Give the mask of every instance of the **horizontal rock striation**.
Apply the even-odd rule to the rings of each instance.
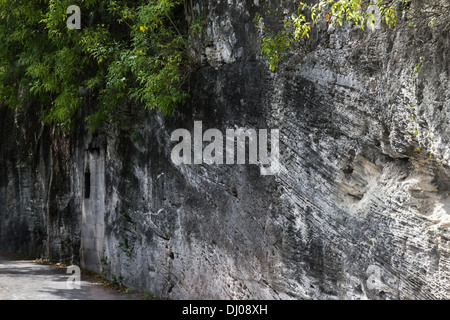
[[[324,24],[316,28],[306,46],[293,51],[273,74],[260,54],[261,32],[253,25],[254,14],[263,10],[261,1],[194,1],[194,14],[206,16],[207,28],[193,50],[201,62],[186,85],[191,95],[188,105],[179,108],[174,117],[164,117],[130,104],[122,109],[125,119],[121,126],[112,125],[96,135],[78,131],[67,136],[39,123],[33,114],[1,109],[0,223],[0,249],[66,260],[123,280],[127,286],[149,291],[162,298],[181,299],[450,299],[450,196],[450,172],[449,25],[438,20],[433,29],[421,26],[419,17],[415,27],[401,26],[392,30],[363,31],[353,28],[334,28]],[[274,176],[261,176],[258,165],[174,165],[171,161],[171,133],[180,127],[193,131],[194,121],[202,121],[204,129],[215,128],[225,132],[227,128],[280,129],[281,172]],[[414,85],[410,77],[422,55],[425,60]],[[292,2],[271,3],[281,12],[291,10]]]

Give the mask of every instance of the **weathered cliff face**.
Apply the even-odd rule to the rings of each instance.
[[[32,257],[43,257],[70,262],[79,263],[81,208],[82,194],[79,171],[83,172],[82,167],[84,148],[80,144],[83,140],[81,135],[75,134],[68,136],[60,133],[56,130],[43,125],[39,120],[39,109],[33,109],[14,111],[7,108],[0,108],[0,115],[1,120],[0,129],[0,138],[2,145],[0,152],[0,250],[17,253]]]
[[[202,41],[203,66],[191,76],[188,86],[193,99],[171,119],[131,106],[124,112],[126,119],[122,126],[108,128],[105,134],[93,136],[80,130],[67,136],[33,123],[35,117],[2,109],[0,188],[0,249],[57,258],[123,278],[126,285],[152,292],[162,298],[347,299],[404,299],[449,298],[450,280],[450,199],[449,195],[450,157],[449,48],[449,26],[442,22],[433,29],[418,27],[368,32],[346,29],[335,30],[324,25],[317,29],[308,45],[308,53],[294,52],[276,73],[271,73],[259,52],[261,36],[252,21],[255,13],[262,10],[258,1],[204,1],[195,5],[196,14],[205,14],[208,25]],[[280,130],[281,172],[274,176],[261,176],[257,165],[174,165],[171,160],[171,133],[178,128],[192,130],[195,120],[202,120],[204,129],[248,128]],[[411,74],[421,55],[426,59],[417,87],[411,86]],[[286,1],[271,4],[285,10],[294,4]]]

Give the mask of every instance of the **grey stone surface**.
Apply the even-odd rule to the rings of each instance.
[[[101,148],[92,148],[92,145],[86,149],[85,159],[84,182],[84,197],[82,205],[81,234],[81,240],[80,255],[81,267],[87,269],[97,272],[102,272],[101,260],[103,259],[103,243],[105,224],[104,216],[105,214],[105,150]]]
[[[220,299],[449,299],[450,202],[449,193],[450,158],[449,49],[449,24],[439,20],[434,30],[418,27],[368,32],[348,28],[334,29],[323,25],[316,29],[305,50],[298,48],[275,74],[270,72],[260,53],[261,35],[252,22],[255,13],[262,10],[260,1],[194,1],[196,13],[205,15],[209,26],[201,40],[202,67],[191,75],[187,85],[192,97],[188,105],[180,108],[172,118],[161,116],[131,105],[124,108],[125,122],[120,127],[112,126],[94,138],[80,130],[67,136],[35,123],[34,115],[0,109],[2,141],[0,175],[0,249],[80,262],[95,270],[102,268],[107,275],[122,275],[127,286],[150,291],[161,298]],[[256,165],[215,166],[211,165],[174,166],[170,160],[172,131],[179,128],[193,130],[194,120],[202,120],[204,128],[216,128],[224,132],[228,128],[280,128],[281,173],[276,176],[261,176]],[[85,154],[94,150],[104,153],[104,181],[104,186],[94,189],[103,178],[91,172],[91,193],[97,204],[89,206],[85,199],[85,168],[95,166]],[[411,87],[411,74],[419,58],[418,47],[425,58],[424,71],[415,87]],[[288,12],[294,4],[289,1],[272,2],[279,10]],[[83,243],[92,245],[92,254],[87,258],[79,253]]]

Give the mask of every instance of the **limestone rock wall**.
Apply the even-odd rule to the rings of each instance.
[[[434,29],[417,27],[369,32],[346,28],[336,29],[323,25],[316,29],[306,48],[293,52],[274,74],[270,72],[260,53],[261,33],[253,24],[254,14],[263,10],[261,1],[194,1],[194,13],[206,15],[207,27],[200,41],[201,67],[190,76],[187,86],[193,98],[171,118],[148,112],[135,105],[123,111],[127,121],[120,127],[109,126],[98,138],[80,132],[67,136],[54,133],[47,127],[29,125],[30,117],[2,109],[1,140],[10,146],[1,150],[3,164],[0,169],[0,249],[20,251],[35,255],[51,255],[81,263],[89,268],[122,278],[126,285],[151,292],[162,298],[215,299],[233,298],[272,299],[408,299],[449,298],[450,155],[449,48],[449,24],[439,21]],[[176,128],[192,130],[195,120],[202,120],[204,129],[215,128],[224,132],[228,128],[280,129],[281,172],[275,176],[261,176],[257,165],[173,165],[170,156],[173,145],[169,137]],[[79,252],[86,240],[82,219],[87,212],[96,222],[94,254],[88,259]],[[86,153],[98,149],[104,160],[104,186],[93,190],[103,178],[94,175]],[[411,85],[411,74],[421,55],[425,57],[422,73],[415,87]],[[296,4],[291,1],[268,2],[282,12],[289,12]],[[33,153],[24,158],[10,141],[13,137]],[[87,211],[85,192],[88,185],[97,202]],[[86,183],[86,168],[90,168],[90,184]]]

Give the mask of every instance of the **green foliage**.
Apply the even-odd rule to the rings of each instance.
[[[130,242],[129,242],[127,238],[122,242],[119,242],[119,249],[120,247],[123,253],[124,253],[129,257],[131,257],[132,253],[133,247]]]
[[[202,15],[203,16],[196,17],[190,26],[190,31],[191,35],[196,36],[201,36],[203,33],[204,29],[206,26],[206,17]]]
[[[199,65],[201,64],[201,51],[202,53],[201,44],[201,39],[204,33],[205,28],[207,23],[205,16],[202,15],[197,17],[192,17],[191,22],[189,29],[190,38],[191,46],[190,46],[193,51],[190,58],[191,59],[191,63]]]
[[[126,288],[123,282],[124,279],[122,275],[116,276],[115,274],[111,274],[111,285],[116,287],[125,288]]]
[[[255,20],[257,27],[264,31],[265,35],[262,43],[261,49],[270,64],[270,69],[273,71],[277,68],[281,59],[285,59],[288,52],[293,49],[298,40],[305,38],[309,38],[312,27],[320,23],[325,23],[342,26],[344,22],[359,27],[363,30],[368,26],[374,31],[376,25],[375,14],[368,9],[372,9],[370,2],[361,0],[321,0],[314,5],[310,5],[300,2],[297,12],[292,14],[289,18],[279,21],[282,25],[280,29],[275,31],[265,27],[264,18],[258,15],[256,16]],[[398,11],[395,2],[383,0],[372,1],[379,10],[379,18],[390,28],[394,27],[398,21]],[[401,4],[406,4],[407,0],[402,0]],[[266,14],[271,14],[269,9]]]
[[[287,59],[286,54],[291,47],[293,42],[291,34],[286,32],[285,30],[281,30],[283,31],[273,33],[269,36],[264,38],[262,44],[261,48],[266,57],[270,64],[271,71],[275,71],[279,65],[280,58]]]
[[[110,268],[110,264],[111,262],[108,258],[108,256],[105,256],[105,257],[101,259],[102,266],[102,270],[100,274],[104,275],[106,274],[108,269]]]
[[[71,129],[74,119],[81,115],[80,109],[90,100],[97,110],[87,118],[90,129],[96,129],[115,117],[117,106],[129,100],[142,103],[146,107],[168,114],[172,113],[176,105],[184,103],[188,96],[182,89],[185,39],[177,27],[181,18],[173,14],[182,0],[126,0],[122,1],[90,0],[80,0],[78,4],[70,0],[0,0],[0,99],[10,107],[20,107],[29,102],[42,106],[43,118],[48,122],[55,123],[66,129]],[[80,5],[82,15],[82,30],[68,30],[66,23],[68,17],[66,10],[72,4]]]

